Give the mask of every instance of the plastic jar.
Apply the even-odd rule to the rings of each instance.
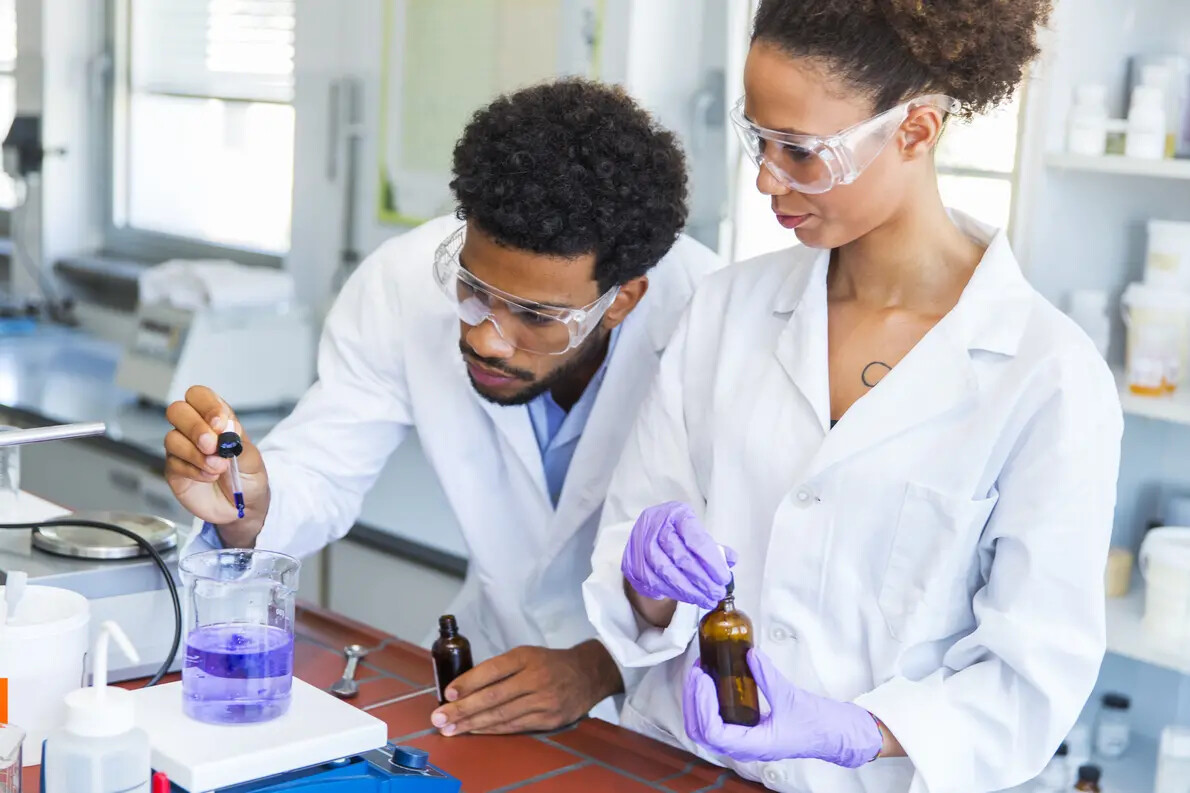
[[[1133,91],[1131,107],[1128,116],[1128,128],[1125,149],[1126,156],[1131,158],[1155,160],[1165,159],[1166,153],[1166,131],[1165,98],[1162,89],[1149,85],[1139,85]]]
[[[1130,698],[1119,694],[1109,693],[1102,696],[1100,712],[1096,726],[1095,743],[1096,753],[1101,757],[1109,759],[1119,758],[1126,753],[1130,744],[1131,727],[1130,720]]]
[[[1180,726],[1172,726],[1165,728],[1162,734],[1158,759],[1156,782],[1154,793],[1190,793],[1190,727]]]
[[[1162,220],[1149,220],[1148,225],[1148,243],[1144,279],[1145,283],[1152,286],[1186,290],[1190,290],[1190,223]]]
[[[1121,301],[1124,321],[1127,328],[1126,363],[1129,388],[1137,395],[1156,396],[1173,392],[1184,378],[1187,368],[1187,358],[1190,353],[1190,293],[1133,282],[1127,287]]]
[[[1181,653],[1190,651],[1190,528],[1174,527],[1163,527],[1151,530],[1146,535],[1139,552],[1140,569],[1146,584],[1145,610],[1142,625],[1149,638],[1171,652]]]
[[[1088,156],[1103,156],[1107,151],[1107,127],[1108,115],[1106,103],[1106,87],[1102,85],[1088,84],[1078,86],[1075,93],[1075,103],[1069,116],[1067,135],[1067,151],[1072,154]]]

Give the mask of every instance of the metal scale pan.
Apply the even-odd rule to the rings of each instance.
[[[33,531],[32,545],[43,551],[60,556],[97,560],[122,560],[146,555],[139,545],[129,538],[114,532],[95,528],[71,526],[41,527]],[[177,547],[177,529],[174,523],[160,517],[113,511],[76,512],[63,518],[111,523],[133,531],[149,542],[160,553],[164,553]]]

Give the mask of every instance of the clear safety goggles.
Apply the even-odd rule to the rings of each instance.
[[[933,106],[953,115],[962,107],[958,101],[944,95],[938,94],[919,97],[830,136],[819,136],[788,133],[763,128],[750,121],[744,113],[744,98],[737,102],[730,115],[744,150],[758,167],[764,167],[785,187],[801,193],[818,194],[827,192],[836,186],[852,184],[884,149],[913,109],[924,106]]]
[[[465,227],[461,227],[440,244],[435,255],[434,270],[435,279],[449,300],[455,305],[458,316],[467,325],[475,327],[489,320],[502,338],[517,349],[538,354],[560,355],[576,347],[584,341],[599,323],[620,290],[615,286],[594,302],[581,308],[571,308],[551,306],[520,298],[488,285],[462,266],[459,256],[465,237]]]

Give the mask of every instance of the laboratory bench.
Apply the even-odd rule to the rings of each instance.
[[[395,637],[316,606],[301,603],[297,611],[294,676],[326,690],[344,670],[343,647],[353,643],[372,648],[358,668],[359,695],[349,701],[387,723],[390,740],[429,751],[430,762],[461,780],[463,793],[510,791],[529,793],[578,793],[612,791],[619,793],[741,793],[763,791],[762,787],[677,749],[597,719],[584,719],[576,724],[554,732],[527,735],[442,737],[430,726],[429,717],[437,704],[429,652]],[[23,781],[26,793],[39,793],[39,767],[26,767]]]

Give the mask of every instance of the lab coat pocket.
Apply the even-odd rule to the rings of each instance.
[[[902,641],[931,641],[955,635],[971,624],[973,590],[972,579],[978,569],[978,540],[996,502],[996,497],[972,500],[909,483],[900,511],[879,596],[880,608],[893,636]]]

